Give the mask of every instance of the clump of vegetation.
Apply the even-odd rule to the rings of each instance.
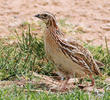
[[[46,74],[47,75],[51,75],[52,70],[53,68],[51,63],[46,61],[44,49],[44,45],[42,39],[39,39],[35,37],[35,36],[31,34],[30,29],[30,25],[29,28],[27,31],[23,31],[22,34],[22,36],[18,36],[17,31],[16,34],[18,42],[14,44],[10,44],[6,45],[5,43],[9,41],[8,39],[6,40],[1,39],[0,42],[1,43],[0,50],[1,54],[0,52],[0,70],[1,68],[0,73],[1,71],[0,78],[2,80],[7,80],[12,77],[17,75],[21,75],[29,73],[29,71],[34,71],[38,73]]]

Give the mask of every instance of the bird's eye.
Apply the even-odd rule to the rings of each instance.
[[[47,17],[47,14],[44,14],[44,17]]]

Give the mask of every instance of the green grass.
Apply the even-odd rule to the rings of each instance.
[[[22,36],[19,37],[17,34],[17,38],[18,42],[14,44],[10,44],[6,45],[5,43],[8,43],[9,40],[7,38],[6,40],[2,39],[0,41],[0,53],[1,51],[0,56],[0,68],[1,70],[0,69],[1,74],[0,79],[3,80],[9,80],[9,78],[10,78],[17,75],[21,75],[25,74],[30,72],[28,71],[33,71],[44,74],[49,75],[50,75],[50,73],[53,68],[51,63],[49,62],[47,63],[45,59],[44,45],[42,39],[38,39],[30,34],[30,27],[28,31],[27,29],[27,31],[22,33]]]
[[[0,89],[0,100],[100,100],[98,99],[103,100],[110,100],[110,93],[109,91],[105,91],[105,93],[91,93],[91,94],[87,92],[81,91],[83,90],[76,89],[73,91],[66,93],[58,93],[44,92],[40,92],[30,91],[31,89],[31,87],[27,85],[27,86],[24,87],[26,88],[19,88],[15,86],[14,86],[10,88]],[[27,88],[27,92],[26,90]]]
[[[37,38],[36,35],[32,34],[31,35],[31,31],[30,24],[28,30],[25,30],[23,31],[21,36],[18,36],[18,34],[16,31],[16,36],[13,37],[3,38],[0,39],[0,80],[20,80],[18,79],[22,76],[27,77],[31,80],[33,77],[31,73],[31,71],[33,71],[37,73],[46,75],[50,76],[53,75],[52,72],[54,68],[52,63],[51,62],[47,62],[44,50],[44,44],[42,38]],[[35,88],[32,84],[27,84],[22,88],[15,85],[8,87],[0,88],[0,100],[44,100],[110,100],[110,86],[108,83],[104,82],[105,78],[109,76],[110,78],[110,56],[108,50],[109,49],[105,49],[100,46],[96,47],[84,43],[84,46],[90,50],[94,57],[96,59],[104,63],[106,65],[105,66],[100,68],[104,76],[102,78],[96,77],[95,76],[96,81],[96,85],[98,88],[102,88],[104,89],[104,93],[97,93],[93,91],[92,93],[86,92],[77,88],[70,92],[66,93],[54,93],[48,92],[50,93],[44,92],[46,91],[42,92],[31,91],[32,89],[36,89]],[[17,43],[14,43],[10,44],[9,42],[17,38]],[[63,20],[62,19],[61,24],[64,24]],[[108,89],[109,87],[109,91]]]

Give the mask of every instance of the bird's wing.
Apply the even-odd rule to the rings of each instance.
[[[96,64],[93,58],[93,57],[89,51],[77,42],[74,40],[73,41],[67,40],[65,41],[63,38],[60,43],[62,52],[67,56],[70,58],[71,58],[72,61],[78,64],[84,68],[85,68],[86,71],[93,73],[97,75],[101,74],[100,73],[99,69]]]

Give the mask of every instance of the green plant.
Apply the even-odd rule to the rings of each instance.
[[[53,68],[50,62],[48,64],[45,59],[44,45],[42,39],[38,39],[33,35],[31,34],[30,30],[30,26],[29,24],[29,29],[27,31],[23,31],[21,36],[18,35],[16,31],[16,37],[18,41],[16,44],[9,44],[7,45],[3,44],[3,40],[0,41],[2,46],[1,45],[0,52],[1,52],[0,57],[0,61],[1,77],[0,75],[1,80],[7,80],[11,77],[13,76],[25,74],[29,73],[29,71],[34,71],[40,73],[41,73],[49,75]],[[5,41],[5,42],[9,42],[7,41],[9,40]],[[46,69],[47,67],[47,71]]]

